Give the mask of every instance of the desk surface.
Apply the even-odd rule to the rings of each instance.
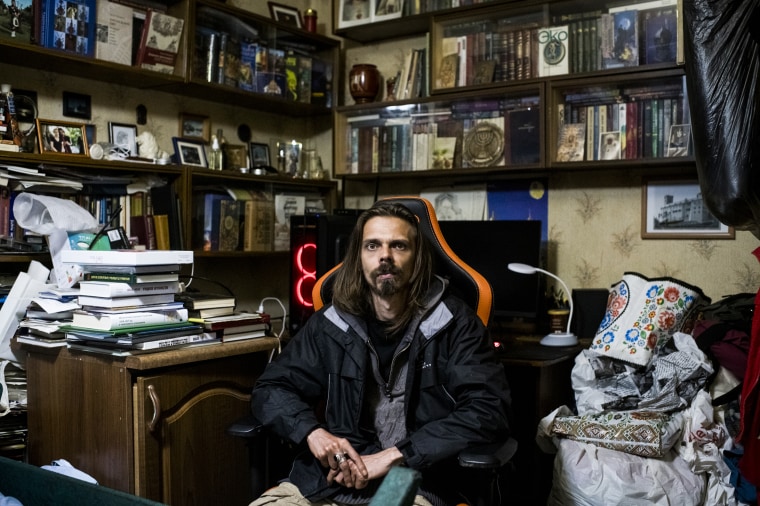
[[[527,365],[535,367],[547,367],[568,360],[572,359],[585,347],[581,344],[573,346],[559,347],[540,345],[540,337],[524,337],[502,342],[502,350],[498,354],[501,361],[506,364],[515,365]]]

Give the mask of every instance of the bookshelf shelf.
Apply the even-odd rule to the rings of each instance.
[[[598,0],[579,2],[545,0],[516,2],[491,2],[419,15],[429,19],[429,70],[430,98],[337,107],[334,131],[337,175],[360,184],[409,177],[476,181],[500,175],[534,177],[541,173],[621,170],[645,172],[659,170],[675,174],[696,172],[692,150],[669,149],[670,126],[682,124],[687,132],[690,120],[681,55],[678,7],[674,0],[632,1],[626,5]],[[453,163],[442,170],[416,160],[419,132],[424,131],[425,113],[458,126],[446,125],[454,146]],[[481,146],[480,157],[468,163],[468,139],[481,141],[501,128],[504,138],[502,155],[489,157]],[[384,129],[395,133],[407,155],[399,165],[383,163]],[[583,155],[567,158],[566,149],[559,154],[560,141],[578,133],[566,123],[583,123]],[[638,151],[624,151],[626,121],[642,133]],[[510,121],[511,115],[532,114],[535,126],[531,135],[519,136],[520,121]],[[607,33],[609,25],[626,17],[633,22],[626,33]],[[523,150],[536,144],[537,157],[515,160],[514,150]],[[652,31],[662,35],[667,26],[671,38],[652,49]],[[638,105],[655,107],[654,116],[631,116]],[[553,42],[562,62],[549,61],[546,47]],[[495,122],[499,128],[477,128],[480,122]],[[615,45],[619,38],[627,43],[625,52]],[[481,105],[468,113],[462,112],[473,102]],[[495,104],[522,102],[512,109]],[[606,149],[602,155],[598,146],[603,137]],[[426,143],[436,145],[437,132]]]

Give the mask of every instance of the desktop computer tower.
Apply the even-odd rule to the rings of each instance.
[[[341,262],[345,253],[350,235],[358,216],[358,212],[348,211],[332,214],[311,214],[290,216],[290,266],[289,329],[291,337],[299,330],[314,311],[312,296],[312,290],[317,280],[334,266]]]

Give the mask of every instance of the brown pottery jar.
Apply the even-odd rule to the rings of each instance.
[[[356,103],[366,103],[374,101],[379,91],[379,74],[375,65],[369,64],[358,64],[353,65],[349,73],[349,91]]]

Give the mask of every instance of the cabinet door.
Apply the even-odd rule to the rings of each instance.
[[[264,366],[266,355],[261,353],[219,359],[173,368],[157,374],[137,378],[135,385],[135,405],[136,491],[138,495],[175,505],[246,504],[252,500],[247,448],[245,442],[225,434],[226,427],[248,412],[251,389]]]

